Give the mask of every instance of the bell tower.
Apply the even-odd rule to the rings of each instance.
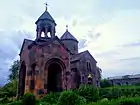
[[[47,9],[48,4],[47,3],[45,4],[46,6],[45,12],[38,18],[39,19],[35,22],[36,26],[36,39],[43,37],[42,36],[42,31],[44,33],[45,37],[49,37],[48,34],[49,33],[50,33],[50,37],[54,37],[55,35],[55,31],[56,33],[55,28],[56,24],[55,21],[49,13]]]

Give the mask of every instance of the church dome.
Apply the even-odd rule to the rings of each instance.
[[[63,40],[72,40],[78,42],[76,38],[67,30],[66,31],[63,35],[62,35],[60,39]]]
[[[66,31],[63,35],[62,35],[60,39],[63,43],[69,50],[71,53],[72,54],[77,54],[78,52],[78,41],[68,30],[67,28]],[[68,27],[68,26],[67,25],[67,27]]]
[[[56,24],[54,19],[53,18],[49,13],[50,12],[46,11],[38,18],[39,19],[35,22],[37,25],[38,21],[42,20],[46,20],[54,22]]]

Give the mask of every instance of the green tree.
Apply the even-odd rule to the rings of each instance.
[[[14,61],[9,70],[10,72],[9,77],[8,75],[8,80],[11,80],[9,82],[2,87],[0,89],[0,97],[5,97],[3,96],[12,97],[16,96],[17,90],[17,86],[18,76],[20,63],[19,60],[15,60],[17,61]]]
[[[13,66],[12,64],[9,70],[10,72],[9,79],[10,81],[15,80],[19,79],[18,78],[19,68],[20,64],[19,60],[17,60],[13,62]]]
[[[5,86],[3,86],[0,90],[0,97],[5,97],[3,96],[12,97],[16,96],[17,90],[17,80],[13,80],[13,81],[8,82],[10,83],[5,84]]]
[[[100,83],[101,88],[109,87],[112,86],[106,79],[102,79]]]

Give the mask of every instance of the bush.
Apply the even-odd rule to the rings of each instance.
[[[99,92],[98,88],[92,85],[93,86],[89,85],[81,85],[83,86],[79,86],[81,87],[75,91],[78,95],[84,97],[87,101],[88,102],[92,102],[93,101],[94,102],[98,100],[99,98]]]
[[[10,105],[21,105],[22,104],[21,101],[15,101],[9,104]]]
[[[104,79],[102,80],[101,80],[100,84],[101,88],[110,87],[112,86],[109,82],[108,80]]]
[[[88,105],[140,105],[140,97],[136,97],[134,98],[122,98],[114,99],[110,101],[105,100],[107,101],[99,101],[95,103],[85,104]]]
[[[83,98],[78,96],[77,94],[69,90],[70,91],[66,91],[62,92],[59,98],[58,105],[80,105],[84,104],[86,99]]]
[[[112,88],[111,89],[109,92],[109,94],[108,98],[111,99],[115,99],[121,97],[123,94],[121,89],[116,87],[114,87]]]
[[[36,99],[34,95],[30,93],[26,93],[22,98],[22,104],[25,105],[36,105]]]
[[[81,105],[86,104],[86,99],[84,97],[80,96],[78,96],[78,99],[76,101],[76,105]]]
[[[118,101],[118,105],[140,105],[140,98],[123,98]]]
[[[43,102],[46,102],[50,104],[56,104],[58,101],[60,94],[61,93],[50,93],[48,94],[40,100]]]
[[[4,86],[1,88],[0,89],[0,98],[2,98],[6,95],[8,97],[12,97],[16,96],[17,90],[17,80],[14,80],[8,83]]]
[[[116,86],[116,87],[102,88],[99,89],[99,95],[101,99],[104,98],[112,99],[122,97],[122,96],[125,97],[133,97],[140,96],[140,87],[138,86]]]
[[[7,103],[11,102],[7,96],[3,96],[5,97],[0,99],[0,103]]]

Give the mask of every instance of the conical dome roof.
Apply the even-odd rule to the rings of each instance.
[[[63,40],[73,40],[78,42],[76,38],[67,30],[66,31],[63,35],[62,35],[60,39]]]
[[[54,22],[56,24],[54,19],[52,17],[48,11],[45,11],[38,19],[35,23],[38,24],[36,23],[40,20],[48,20]]]

